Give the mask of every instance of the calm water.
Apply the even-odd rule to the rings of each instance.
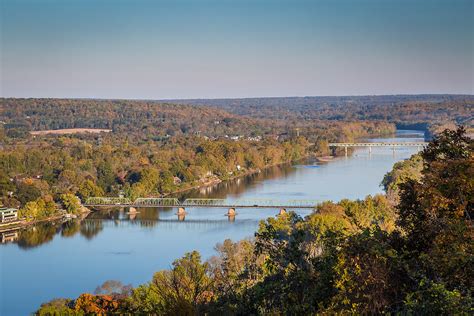
[[[140,209],[134,218],[121,209],[91,213],[85,221],[42,225],[20,232],[13,242],[0,244],[0,270],[1,276],[0,315],[25,315],[37,309],[41,303],[57,297],[74,297],[83,292],[92,291],[106,280],[114,279],[135,285],[149,281],[156,270],[169,268],[173,260],[180,257],[187,251],[199,250],[205,260],[214,254],[214,246],[227,238],[237,240],[253,236],[259,221],[277,213],[278,209],[237,209],[238,214],[234,222],[229,222],[225,215],[226,209],[189,209],[184,223],[178,220],[174,209]],[[416,152],[416,148],[399,148],[393,153],[391,148],[375,148],[370,156],[366,149],[357,149],[352,157],[342,158],[329,163],[319,164],[309,161],[297,165],[272,168],[251,176],[213,187],[186,193],[182,197],[205,197],[235,199],[262,199],[295,200],[302,199],[338,201],[343,198],[356,199],[382,192],[379,184],[383,176],[395,162],[409,157]],[[422,133],[410,131],[399,131],[396,138],[371,139],[371,141],[423,141]],[[301,215],[308,215],[310,210],[300,210]]]

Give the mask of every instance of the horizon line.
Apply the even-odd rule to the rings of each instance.
[[[400,93],[394,94],[370,94],[326,95],[299,95],[277,96],[256,96],[234,97],[204,97],[182,98],[136,98],[92,97],[39,97],[31,96],[27,97],[5,96],[0,96],[0,99],[47,99],[70,100],[106,100],[129,101],[180,101],[215,100],[250,99],[262,99],[295,98],[315,98],[344,97],[380,97],[393,96],[398,97],[421,96],[441,96],[474,97],[474,93],[418,93],[414,94]]]

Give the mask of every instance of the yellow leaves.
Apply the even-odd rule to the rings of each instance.
[[[138,164],[141,166],[146,166],[150,165],[150,162],[148,158],[146,157],[140,157],[138,161]]]

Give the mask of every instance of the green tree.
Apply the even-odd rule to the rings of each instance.
[[[350,236],[342,245],[335,268],[335,278],[334,283],[338,293],[333,298],[330,310],[335,313],[345,313],[369,315],[382,314],[391,306],[402,299],[401,292],[403,276],[397,269],[400,260],[397,252],[390,243],[390,235],[377,227],[365,229],[360,233]]]
[[[403,314],[416,315],[471,315],[474,311],[474,302],[472,297],[468,297],[462,296],[458,290],[449,290],[441,283],[437,283],[424,279],[419,284],[419,286],[417,290],[406,295],[404,302],[404,306],[402,310]]]
[[[104,192],[109,192],[111,188],[115,183],[115,175],[113,171],[111,163],[107,161],[105,161],[100,163],[97,167],[97,182]]]
[[[209,276],[209,265],[206,263],[202,263],[199,253],[195,251],[184,255],[184,257],[173,262],[173,266],[172,270],[168,271],[167,270],[158,272],[154,275],[152,282],[153,286],[152,288],[160,298],[159,301],[162,305],[160,309],[167,315],[189,315],[198,314],[201,310],[213,297],[212,286],[212,280]]]
[[[417,180],[421,179],[421,172],[423,168],[423,159],[420,154],[416,154],[406,160],[395,163],[391,171],[386,174],[385,175],[381,183],[386,193],[389,198],[394,204],[398,204],[399,198],[399,185],[405,182],[410,179]]]
[[[91,197],[99,197],[104,195],[104,192],[101,187],[97,186],[93,181],[89,180],[84,180],[86,181],[82,182],[77,193],[83,202],[84,201],[88,198]]]
[[[42,193],[40,189],[33,185],[33,184],[22,183],[18,185],[17,190],[17,197],[20,202],[24,206],[27,202],[34,201],[41,197]]]
[[[81,205],[79,198],[72,194],[68,193],[60,195],[60,200],[63,207],[67,212],[68,213],[73,213],[71,214],[77,213],[80,211]]]
[[[42,316],[69,316],[84,315],[83,313],[74,310],[69,307],[73,305],[73,301],[69,299],[54,299],[49,302],[42,304],[38,310],[36,311],[35,315]]]

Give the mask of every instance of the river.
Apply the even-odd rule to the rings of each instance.
[[[72,221],[65,223],[39,225],[11,236],[12,241],[0,244],[0,270],[1,276],[0,315],[25,315],[36,310],[41,303],[59,297],[73,298],[86,291],[93,292],[96,287],[107,280],[119,280],[126,284],[138,285],[149,281],[155,271],[168,268],[173,261],[189,251],[198,250],[205,260],[213,255],[215,244],[228,239],[237,240],[253,236],[259,221],[277,213],[279,209],[237,209],[236,221],[229,221],[225,214],[227,210],[218,208],[189,209],[184,221],[179,222],[174,209],[138,209],[139,214],[131,215],[120,209],[92,213],[80,223]],[[321,200],[359,199],[382,192],[380,185],[383,175],[390,170],[395,162],[408,158],[416,152],[417,148],[397,148],[393,153],[391,148],[375,148],[370,155],[367,149],[355,149],[353,156],[339,158],[328,163],[317,163],[309,161],[266,169],[260,173],[210,187],[188,192],[184,196],[234,199]],[[423,133],[412,131],[398,131],[396,137],[375,139],[369,141],[423,141]],[[302,216],[309,214],[311,210],[296,210]]]

